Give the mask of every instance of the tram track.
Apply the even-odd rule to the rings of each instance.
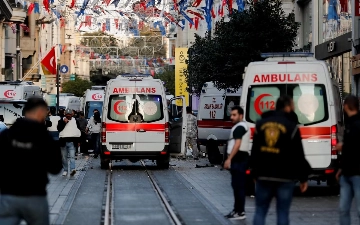
[[[104,203],[102,219],[101,225],[118,225],[122,224],[117,222],[114,216],[115,200],[114,202],[115,191],[114,193],[115,187],[114,181],[115,177],[114,174],[121,176],[121,171],[120,175],[117,169],[113,170],[112,163],[110,163],[109,169],[107,173],[105,181],[104,194],[105,200],[103,201]],[[170,224],[177,225],[182,225],[184,224],[181,219],[179,215],[174,211],[171,205],[171,202],[167,199],[165,194],[160,187],[151,171],[147,167],[144,161],[140,161],[140,164],[147,176],[149,182],[153,188],[154,193],[158,198],[163,209],[169,220]],[[145,199],[137,199],[139,202]]]

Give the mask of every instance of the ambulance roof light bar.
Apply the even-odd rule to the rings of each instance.
[[[314,53],[304,52],[275,52],[273,53],[261,53],[261,57],[264,58],[283,57],[313,57],[314,55]]]
[[[106,86],[93,86],[92,85],[91,90],[105,90]]]

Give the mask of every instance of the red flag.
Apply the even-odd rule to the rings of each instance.
[[[106,30],[106,24],[104,22],[102,25],[102,32],[105,32]]]
[[[45,73],[43,74],[48,75],[52,74],[52,75],[56,74],[57,66],[56,62],[55,47],[52,47],[51,49],[46,56],[42,59],[41,63],[43,67],[43,70],[46,69],[47,71],[42,71]]]
[[[62,48],[62,52],[65,52],[66,48],[66,45],[63,45]]]
[[[71,8],[73,8],[75,6],[76,0],[72,0],[70,7]]]
[[[65,20],[62,16],[60,19],[60,28],[66,27],[65,26]]]
[[[195,26],[196,31],[198,29],[199,21],[199,17],[195,17],[195,22],[194,20]]]
[[[35,4],[34,3],[30,3],[30,6],[28,8],[28,15],[30,15],[34,9]]]
[[[104,4],[109,5],[111,1],[112,0],[104,0],[103,3]]]
[[[48,12],[50,12],[49,8],[50,4],[49,6],[49,0],[43,0],[43,4],[45,8]]]
[[[119,25],[118,21],[119,23],[119,19],[114,19],[115,25],[117,30],[118,29]]]
[[[87,15],[85,18],[86,27],[87,26],[89,26],[89,28],[92,24],[92,20],[91,22],[92,18],[92,17]]]

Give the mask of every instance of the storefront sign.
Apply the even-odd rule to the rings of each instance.
[[[352,62],[352,75],[355,75],[360,74],[360,54],[358,55],[353,56],[351,60]]]
[[[336,46],[336,42],[334,41],[332,41],[327,44],[327,48],[329,53],[335,51]]]
[[[360,0],[356,0],[354,1],[355,3],[355,16],[360,16]]]

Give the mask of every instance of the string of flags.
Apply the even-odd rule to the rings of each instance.
[[[110,31],[114,30],[127,31],[129,34],[138,35],[140,30],[146,24],[151,27],[159,29],[162,36],[167,35],[166,27],[170,25],[174,25],[184,29],[188,23],[190,29],[198,29],[202,21],[205,21],[207,25],[207,30],[211,30],[212,26],[212,20],[219,19],[231,13],[235,4],[240,12],[245,9],[246,0],[223,0],[217,3],[212,0],[196,0],[189,2],[192,0],[173,0],[173,7],[166,6],[165,0],[126,0],[122,1],[118,0],[68,0],[60,1],[54,6],[54,0],[43,0],[39,2],[33,2],[33,0],[14,0],[21,4],[27,11],[28,15],[35,14],[48,15],[56,19],[55,22],[63,28],[68,22],[68,20],[75,20],[75,25],[78,29],[94,27],[103,31]],[[29,28],[23,27],[24,31]]]

